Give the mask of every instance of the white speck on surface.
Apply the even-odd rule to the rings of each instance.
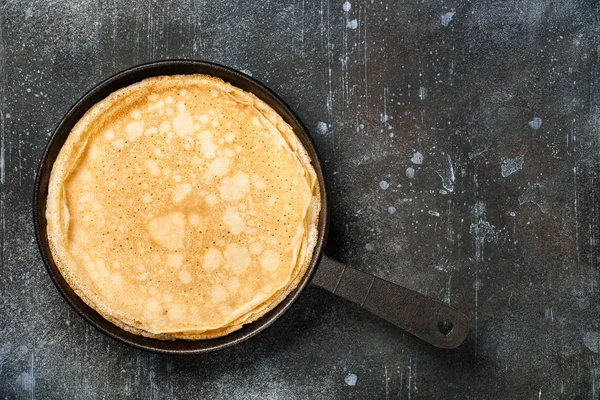
[[[368,243],[365,245],[365,249],[368,251],[373,251],[374,249],[374,245],[370,243]]]
[[[423,155],[419,152],[418,151],[414,153],[411,159],[411,162],[419,165],[423,163],[424,159]]]
[[[547,213],[547,207],[548,205],[542,188],[542,184],[536,182],[528,187],[518,198],[519,204],[522,205],[529,202],[538,206],[543,213]]]
[[[529,125],[532,129],[537,130],[541,127],[542,123],[542,119],[538,117],[534,117],[531,121],[528,122]]]
[[[453,165],[450,155],[447,155],[448,169],[445,169],[436,171],[442,180],[442,185],[444,189],[448,192],[453,192],[454,188],[455,177]]]
[[[352,6],[350,2],[346,1],[347,2],[344,2],[342,7],[344,11],[349,12],[351,10]]]
[[[444,26],[448,26],[451,21],[453,18],[456,12],[455,11],[451,11],[441,15],[441,25]]]
[[[415,171],[414,168],[410,167],[409,166],[406,170],[406,175],[409,179],[413,179],[415,175]]]
[[[444,272],[448,272],[450,268],[450,265],[449,265],[447,260],[443,260],[442,262],[434,266],[434,269],[437,271]]]
[[[355,374],[349,373],[344,379],[346,384],[350,386],[355,386],[357,382],[357,377]]]
[[[450,275],[447,282],[446,288],[446,292],[444,296],[443,300],[446,304],[450,304],[451,302],[451,282],[452,276]]]
[[[346,25],[347,27],[348,28],[353,29],[357,29],[358,25],[358,21],[355,19],[351,20],[349,20]]]
[[[473,283],[473,288],[476,290],[481,290],[482,286],[483,288],[483,283],[480,279],[476,279]]]
[[[328,132],[328,127],[326,123],[322,121],[319,121],[316,126],[316,130],[318,134],[322,135],[326,135]]]
[[[501,169],[501,173],[503,177],[507,177],[513,174],[522,169],[524,160],[524,155],[520,155],[514,158],[507,158],[502,161]]]
[[[516,215],[516,213],[512,211],[510,213],[509,211],[509,215],[512,217],[515,217]]]
[[[424,87],[420,87],[419,89],[419,93],[418,95],[420,100],[425,100],[427,96],[427,89]]]
[[[472,214],[476,217],[481,217],[485,214],[486,210],[486,206],[484,202],[480,200],[476,202],[472,209]]]
[[[482,200],[478,200],[472,208],[473,221],[470,226],[469,232],[473,238],[474,246],[474,257],[477,262],[483,261],[484,251],[484,244],[486,240],[490,241],[497,237],[497,235],[495,227],[485,220],[486,206]]]
[[[475,252],[475,260],[479,262],[483,261],[484,249],[484,243],[486,239],[489,241],[495,236],[496,232],[494,226],[487,221],[480,217],[478,223],[471,223],[469,232],[473,238],[474,242]]]
[[[583,342],[586,347],[591,351],[595,353],[600,353],[600,332],[599,332],[588,331],[583,334]]]
[[[18,385],[24,390],[32,393],[35,387],[35,379],[30,373],[26,372],[23,372],[18,376],[17,381]]]
[[[549,322],[554,322],[553,311],[552,307],[550,307],[545,310],[545,319],[551,321]]]
[[[382,190],[387,190],[390,186],[390,185],[387,181],[383,180],[381,181],[380,181],[379,185]]]
[[[393,215],[394,214],[395,214],[397,210],[396,209],[395,207],[391,206],[389,207],[388,208],[388,213]]]
[[[428,214],[433,216],[438,217],[440,216],[440,213],[434,210],[428,210]]]

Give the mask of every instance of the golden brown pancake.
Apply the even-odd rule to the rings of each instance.
[[[317,238],[317,221],[320,208],[318,183],[307,153],[289,125],[270,107],[255,96],[216,78],[204,75],[178,75],[151,78],[117,91],[91,108],[74,127],[56,159],[51,174],[47,204],[47,232],[53,258],[66,281],[85,302],[114,324],[133,333],[161,339],[202,339],[223,336],[259,318],[276,306],[296,287],[309,265]]]

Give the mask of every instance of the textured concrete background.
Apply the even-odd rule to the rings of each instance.
[[[0,268],[0,399],[180,398],[313,399],[598,399],[600,395],[600,255],[599,251],[600,93],[600,11],[595,0],[463,1],[259,1],[38,1],[0,0],[1,263]],[[435,349],[348,303],[310,287],[288,313],[262,335],[234,348],[206,356],[176,357],[154,355],[123,346],[89,327],[63,300],[45,272],[34,239],[31,212],[32,185],[39,158],[50,133],[66,110],[91,86],[114,73],[138,63],[167,58],[195,58],[221,63],[253,75],[283,97],[309,126],[324,161],[333,204],[329,254],[360,269],[441,299],[467,312],[473,324],[465,344],[454,352]]]

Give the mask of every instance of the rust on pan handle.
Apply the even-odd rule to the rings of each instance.
[[[363,308],[425,341],[437,347],[449,349],[456,348],[463,342],[467,335],[469,327],[469,320],[465,314],[446,304],[417,292],[347,266],[324,255],[313,278],[312,283],[356,304]]]

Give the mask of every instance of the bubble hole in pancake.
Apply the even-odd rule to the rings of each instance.
[[[214,77],[196,74],[154,77],[116,91],[90,109],[72,130],[54,163],[50,178],[46,212],[47,232],[53,258],[64,278],[82,300],[112,323],[135,334],[162,339],[206,339],[225,335],[261,317],[282,301],[298,284],[310,263],[317,238],[317,222],[320,209],[319,185],[310,158],[290,126],[269,106],[255,96]]]

